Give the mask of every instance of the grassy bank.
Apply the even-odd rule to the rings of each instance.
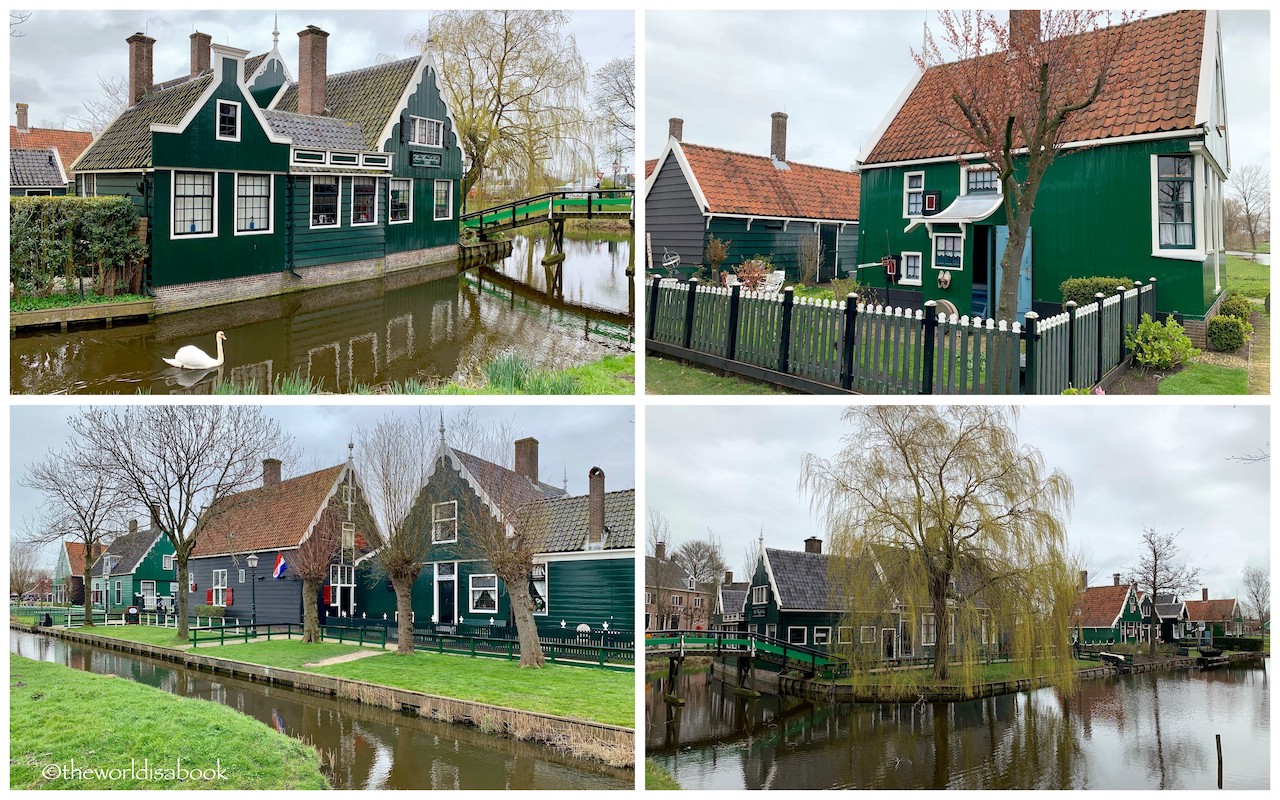
[[[1236,290],[1248,297],[1262,299],[1270,293],[1270,265],[1256,263],[1238,256],[1227,255],[1225,268],[1226,276],[1225,287],[1228,291]]]
[[[128,294],[120,294],[110,297],[87,292],[83,298],[77,293],[57,294],[48,296],[11,298],[10,305],[11,313],[49,310],[53,309],[119,303],[143,302],[152,299],[142,295]]]
[[[72,632],[104,637],[113,638],[166,647],[178,647],[184,644],[185,640],[176,639],[176,629],[142,625],[96,625],[92,627],[75,627],[68,629]]]
[[[1248,393],[1248,372],[1244,369],[1205,363],[1192,363],[1175,373],[1171,374],[1159,381],[1156,393],[1160,395],[1224,395]]]
[[[645,359],[646,370],[645,393],[663,395],[688,394],[762,395],[773,395],[788,394],[784,390],[767,384],[731,376],[719,376],[708,370],[661,357],[650,356]]]
[[[681,790],[680,786],[672,774],[651,759],[645,759],[645,774],[644,789],[649,790]]]
[[[447,697],[634,728],[634,676],[629,672],[615,672],[594,668],[549,664],[541,670],[521,670],[516,661],[418,652],[408,657],[389,653],[322,667],[304,667],[307,671]],[[326,643],[309,646],[293,640],[198,648],[200,654],[286,668],[302,668],[302,664],[358,651],[357,646]]]
[[[127,680],[93,674],[10,655],[10,786],[15,789],[327,789],[318,754],[307,746],[229,708],[211,702],[179,697]],[[145,758],[152,770],[175,770],[180,763],[186,769],[211,770],[220,765],[224,778],[212,781],[178,781],[176,776],[140,776]],[[128,770],[134,760],[134,775],[49,776],[46,771],[56,764],[69,769],[73,763],[80,770]]]

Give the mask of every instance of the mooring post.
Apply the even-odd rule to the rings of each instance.
[[[794,300],[794,288],[789,286],[783,290],[781,325],[781,340],[779,345],[778,366],[777,370],[784,374],[789,371],[790,339],[792,315]]]
[[[856,343],[857,303],[858,299],[856,293],[849,293],[845,299],[844,318],[844,329],[842,333],[841,350],[841,388],[847,391],[851,391],[853,379],[853,356]]]
[[[1215,735],[1217,754],[1218,778],[1218,788],[1223,789],[1223,761],[1221,735],[1216,733]]]
[[[937,301],[931,300],[924,303],[924,317],[923,321],[924,329],[923,356],[923,369],[922,382],[920,394],[929,395],[933,394],[934,374],[934,364],[937,324]]]

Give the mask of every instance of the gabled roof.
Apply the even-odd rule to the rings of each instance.
[[[113,558],[113,563],[109,574],[114,575],[131,574],[145,555],[164,533],[158,527],[149,529],[139,529],[131,533],[127,533],[117,536],[96,562],[94,572],[100,573],[99,566],[104,558]]]
[[[51,188],[66,186],[68,180],[60,162],[57,150],[53,148],[39,149],[22,149],[10,148],[10,186],[15,187]]]
[[[644,176],[647,179],[654,170],[657,164],[658,159],[649,159],[645,161]]]
[[[1217,599],[1215,600],[1189,600],[1185,601],[1189,621],[1198,622],[1222,622],[1234,620],[1237,612],[1237,599]]]
[[[513,512],[522,507],[541,500],[565,496],[565,490],[540,482],[534,482],[516,472],[481,458],[452,448],[447,449],[455,457],[477,483],[490,500],[507,505],[501,511],[505,514]]]
[[[677,589],[681,591],[698,591],[688,588],[693,579],[686,570],[674,561],[669,558],[660,561],[654,556],[645,556],[645,585],[663,589]],[[662,576],[663,582],[669,585],[657,587],[658,576],[660,570],[667,570],[666,574]]]
[[[1072,616],[1072,626],[1083,628],[1112,628],[1116,620],[1123,612],[1125,603],[1132,589],[1128,583],[1117,586],[1088,587],[1078,596],[1076,607]]]
[[[719,606],[717,610],[721,613],[739,613],[743,610],[750,587],[750,582],[736,582],[727,584],[721,584],[719,588]]]
[[[779,168],[772,158],[670,140],[658,161],[667,164],[673,155],[703,208],[704,213],[814,220],[855,221],[859,219],[860,176],[856,173],[787,161],[785,169]]]
[[[1194,130],[1196,122],[1207,15],[1205,11],[1180,11],[1126,23],[1133,44],[1114,65],[1113,77],[1096,102],[1077,116],[1064,133],[1064,141],[1090,141],[1128,135]],[[900,109],[896,112],[863,161],[867,165],[971,154],[981,152],[964,135],[939,121],[951,117],[945,71],[956,68],[954,63],[932,67],[912,80],[917,80]],[[979,56],[984,59],[1004,59],[1004,52]],[[1095,38],[1101,34],[1089,33],[1081,36]]]
[[[85,569],[85,560],[86,548],[84,544],[80,542],[64,541],[64,546],[70,570],[71,576],[83,576]],[[102,546],[96,546],[94,550],[93,556],[90,560],[90,565],[104,552]]]
[[[589,530],[589,495],[557,497],[538,501],[522,512],[531,516],[530,540],[538,553],[574,552],[583,550]],[[635,489],[607,492],[604,496],[604,521],[605,533],[604,550],[634,549],[635,545]]]
[[[364,136],[364,149],[372,151],[381,150],[383,133],[415,76],[424,55],[327,76],[326,85],[326,103],[325,116],[345,120],[354,125]],[[292,83],[273,106],[273,110],[298,113],[298,96],[297,83]]]
[[[64,166],[72,164],[91,143],[94,136],[89,132],[42,128],[30,128],[23,132],[11,124],[9,128],[10,134],[10,148],[38,150],[57,149]]]
[[[277,549],[296,548],[310,530],[338,488],[339,479],[343,477],[346,465],[340,464],[329,468],[285,480],[272,487],[258,487],[223,498],[206,512],[210,516],[192,552],[192,557],[199,557]]]
[[[299,147],[360,152],[368,149],[365,136],[358,125],[347,120],[331,117],[305,115],[277,110],[267,110],[262,113],[277,135],[291,137],[294,145]]]
[[[779,608],[789,610],[834,610],[836,604],[828,577],[829,554],[813,553],[768,548],[764,549],[766,565],[772,578],[775,594]]]
[[[194,78],[188,76],[159,86],[144,96],[134,105],[124,110],[100,135],[73,166],[74,171],[146,169],[152,167],[151,136],[151,125],[178,125],[213,81],[212,70]]]

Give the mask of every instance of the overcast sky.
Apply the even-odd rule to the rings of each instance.
[[[570,495],[587,494],[589,469],[598,465],[606,474],[606,491],[635,488],[633,408],[622,405],[539,405],[507,406],[487,405],[474,407],[479,421],[513,422],[516,437],[531,436],[539,440],[539,478],[559,488],[567,471]],[[282,465],[285,478],[324,468],[346,461],[348,440],[359,427],[373,427],[384,414],[414,415],[419,407],[274,405],[265,407],[267,415],[278,420],[284,432],[293,435],[299,455],[298,461]],[[78,413],[76,406],[14,406],[11,410],[10,441],[10,530],[20,533],[26,520],[38,520],[41,496],[17,483],[30,465],[67,443],[70,432],[66,420]],[[446,438],[451,421],[464,412],[460,406],[444,407]],[[45,549],[46,563],[51,567],[56,556],[56,546]],[[438,419],[437,407],[423,410],[434,420]]]
[[[646,64],[644,151],[648,159],[659,155],[668,137],[668,118],[684,119],[684,141],[768,156],[772,111],[788,113],[787,159],[841,169],[850,167],[916,71],[909,48],[919,49],[926,15],[936,31],[936,13],[922,11],[844,12],[791,12],[649,12],[645,20]],[[1270,99],[1269,12],[1221,12],[1233,165],[1269,162],[1269,103]]]
[[[83,115],[83,101],[100,96],[97,78],[127,78],[128,37],[139,30],[155,38],[154,73],[157,82],[188,73],[190,64],[189,34],[197,30],[211,35],[215,43],[228,44],[259,54],[271,49],[274,16],[278,8],[261,11],[172,11],[152,9],[131,11],[36,11],[18,30],[24,35],[10,39],[10,125],[16,121],[14,103],[27,102],[32,125],[62,127],[74,116]],[[418,52],[407,42],[408,35],[426,29],[430,12],[279,10],[280,50],[293,76],[297,75],[297,32],[312,24],[329,32],[328,71],[335,73],[375,64],[381,54],[403,59]],[[634,48],[634,14],[630,11],[574,11],[569,29],[587,65],[589,75],[613,58],[630,56]]]
[[[1102,585],[1137,562],[1140,536],[1144,526],[1164,531],[1183,531],[1178,541],[1185,559],[1201,570],[1201,585],[1209,588],[1211,597],[1240,596],[1240,572],[1246,565],[1269,566],[1269,464],[1245,465],[1226,460],[1230,456],[1257,452],[1270,442],[1267,406],[1109,406],[1036,406],[1024,408],[1017,427],[1021,442],[1041,449],[1048,468],[1061,468],[1074,483],[1075,505],[1067,527],[1072,550],[1084,552],[1091,585]],[[673,542],[705,537],[709,527],[721,540],[730,567],[741,577],[747,549],[763,530],[767,547],[801,550],[808,535],[828,539],[797,487],[803,453],[832,458],[851,429],[840,421],[841,407],[808,405],[801,407],[737,405],[718,407],[649,406],[646,419],[646,505],[669,518]]]

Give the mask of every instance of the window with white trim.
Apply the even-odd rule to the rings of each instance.
[[[336,176],[312,176],[310,198],[311,228],[340,226],[339,211],[338,213],[340,179]]]
[[[449,543],[457,541],[457,500],[432,504],[432,543]]]
[[[532,567],[530,578],[531,597],[534,607],[534,615],[547,615],[549,610],[549,585],[547,567],[545,563],[539,564],[535,563]]]
[[[903,210],[904,216],[919,216],[923,214],[924,172],[909,172],[904,174],[904,193]]]
[[[27,189],[25,192],[26,196],[52,196],[52,189],[45,188],[41,189]]]
[[[852,627],[848,626],[840,626],[837,630],[838,644],[851,644],[853,641]]]
[[[211,172],[175,172],[173,176],[173,228],[172,232],[175,237],[209,235],[214,233],[214,212],[216,196],[215,174]]]
[[[1000,187],[997,170],[987,165],[963,167],[966,194],[994,194],[999,193]]]
[[[653,601],[653,595],[649,592],[645,592],[645,605],[652,605]]]
[[[813,634],[813,644],[825,646],[829,644],[831,629],[830,627],[815,627]]]
[[[872,644],[876,642],[876,626],[860,626],[860,642],[863,644]]]
[[[166,572],[172,572],[174,569],[174,555],[164,555],[162,558],[162,570]]]
[[[906,285],[921,285],[922,277],[922,253],[918,252],[904,252],[901,255],[903,263],[902,276],[900,283]]]
[[[219,100],[216,106],[216,139],[223,141],[240,141],[240,102]]]
[[[1193,188],[1194,156],[1188,155],[1163,155],[1157,157],[1157,176],[1159,244],[1160,248],[1173,248],[1190,249],[1195,247]]]
[[[443,147],[444,122],[440,120],[418,117],[411,117],[412,129],[410,137],[410,143],[432,147]]]
[[[771,623],[765,625],[765,635],[767,638],[776,639],[777,637],[777,625]]]
[[[237,233],[272,233],[272,212],[273,188],[271,175],[258,174],[237,174],[236,179],[236,190],[235,229]]]
[[[434,185],[434,220],[451,220],[453,213],[453,180],[435,180]]]
[[[246,570],[242,568],[238,570],[238,584],[244,584],[246,580]]]
[[[807,644],[807,628],[800,626],[789,626],[787,632],[787,640],[789,644],[803,645]]]
[[[921,642],[922,646],[931,646],[936,645],[937,633],[936,615],[931,613],[926,613],[921,615]]]
[[[676,594],[670,597],[670,604],[674,607],[682,607],[686,604],[684,603],[685,598],[681,595]]]
[[[703,602],[704,598],[698,596],[693,598],[694,602],[692,603],[694,608],[703,608]]]
[[[767,586],[752,586],[752,605],[758,605],[767,603]]]
[[[123,604],[122,583],[121,579],[115,582],[115,605],[119,606]]]
[[[362,176],[354,176],[352,180],[352,225],[372,225],[377,223],[377,178]]]
[[[194,579],[194,574],[188,569],[187,576],[188,593],[193,593],[196,591],[197,585]]]
[[[958,234],[935,234],[933,238],[934,252],[934,268],[942,270],[962,270],[963,237]]]
[[[413,202],[412,179],[393,179],[389,180],[389,222],[393,224],[411,222],[413,217]]]
[[[495,574],[470,575],[469,582],[469,607],[470,613],[496,613],[498,609],[498,593],[497,578]]]
[[[226,607],[226,594],[228,586],[228,572],[225,568],[218,570],[213,570],[212,577],[213,605]]]

